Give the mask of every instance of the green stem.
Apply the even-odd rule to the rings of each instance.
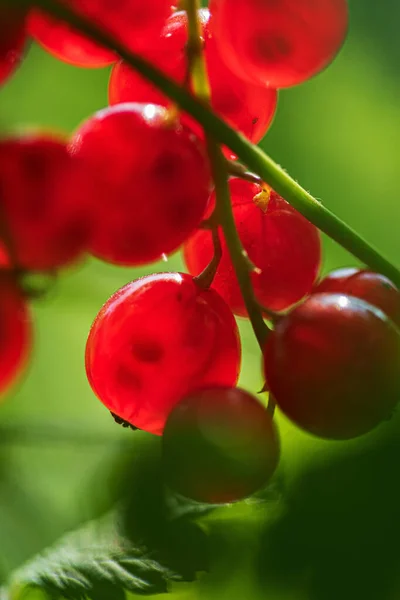
[[[208,78],[204,57],[201,24],[198,16],[199,4],[198,0],[186,0],[185,6],[188,22],[188,35],[187,50],[188,64],[190,75],[193,85],[194,92],[196,97],[209,106],[211,93]],[[207,136],[207,131],[204,132]]]
[[[228,181],[229,175],[226,160],[218,144],[210,133],[205,130],[207,148],[215,189],[217,217],[222,229],[230,256],[251,324],[258,342],[262,350],[269,330],[264,321],[254,293],[250,275],[251,271],[251,265],[241,243],[237,230],[233,214]],[[195,94],[206,104],[210,104],[210,89],[201,36],[201,26],[198,16],[199,0],[186,0],[186,8],[188,20],[188,51],[192,67],[191,75]],[[218,230],[216,234],[218,238]]]
[[[229,253],[234,266],[236,275],[250,321],[260,347],[263,348],[269,330],[263,319],[262,314],[255,297],[251,280],[248,260],[239,237],[233,215],[228,182],[228,173],[226,160],[220,148],[215,144],[209,144],[209,151],[217,201],[218,210],[220,215],[220,221]]]
[[[137,54],[128,50],[114,36],[102,31],[88,20],[80,16],[56,0],[35,0],[34,4],[55,17],[62,19],[88,36],[94,41],[115,52],[136,71],[151,82],[202,125],[219,142],[230,148],[248,168],[260,177],[281,195],[309,220],[356,257],[371,268],[388,276],[400,288],[400,270],[383,257],[376,249],[330,211],[322,205],[296,182],[278,165],[257,147],[215,115],[204,103],[182,87],[167,77],[158,69]],[[15,5],[15,0],[0,0],[4,4]],[[16,0],[23,4],[31,3],[28,0]]]

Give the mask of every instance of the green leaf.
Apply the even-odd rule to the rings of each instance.
[[[151,549],[152,556],[175,572],[179,573],[183,580],[188,582],[196,580],[199,573],[209,571],[209,543],[208,534],[197,521],[215,508],[211,505],[204,505],[176,496],[165,487],[162,462],[161,439],[151,438],[146,445],[141,446],[140,455],[128,462],[123,471],[124,477],[121,492],[121,525],[127,538],[140,543]]]
[[[179,580],[180,576],[151,558],[146,548],[133,545],[120,535],[115,514],[96,521],[89,522],[85,527],[62,538],[58,544],[32,560],[15,573],[11,580],[10,593],[12,600],[22,600],[29,589],[42,588],[52,600],[63,598],[70,600],[83,600],[87,598],[94,600],[124,600],[126,591],[141,595],[149,595],[167,592],[168,580]]]

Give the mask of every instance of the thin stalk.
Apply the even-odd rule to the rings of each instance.
[[[214,226],[211,230],[214,251],[213,258],[207,266],[198,276],[194,277],[197,284],[201,287],[205,288],[209,288],[213,281],[217,271],[222,255],[222,248],[220,239],[219,234],[218,226]]]
[[[262,349],[269,331],[264,321],[256,299],[254,293],[250,275],[252,267],[242,246],[235,224],[229,190],[227,162],[220,147],[213,137],[205,130],[207,147],[215,189],[217,217],[222,229],[236,276],[255,335]],[[198,11],[200,7],[199,0],[186,0],[186,7],[188,22],[188,50],[192,66],[191,76],[195,94],[206,104],[210,104],[210,90],[203,48],[201,33],[201,26],[198,16]]]
[[[251,280],[249,264],[241,243],[236,227],[233,215],[228,182],[228,174],[225,157],[218,146],[214,145],[209,147],[211,163],[221,225],[233,265],[249,318],[257,340],[261,348],[263,349],[269,330],[263,319],[262,314],[255,297]]]
[[[143,58],[128,49],[113,36],[103,31],[93,24],[56,0],[34,0],[34,5],[55,17],[64,20],[94,41],[115,52],[128,64],[146,79],[150,81],[202,125],[204,129],[211,132],[215,140],[231,149],[248,168],[265,181],[309,220],[353,255],[372,269],[385,274],[400,288],[400,270],[383,256],[353,229],[326,208],[296,182],[277,164],[259,148],[229,126],[215,114],[206,105]],[[0,0],[0,3],[15,6],[16,1],[23,5],[32,3],[27,0]]]

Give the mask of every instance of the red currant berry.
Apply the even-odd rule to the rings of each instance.
[[[211,28],[226,64],[239,76],[248,81],[277,88],[287,87],[302,83],[322,70],[331,62],[339,50],[346,36],[348,21],[348,9],[346,0],[234,0],[211,0],[210,7],[212,18]]]
[[[25,29],[25,11],[20,8],[14,8],[0,4],[0,84],[2,84],[12,73],[21,60],[26,40]]]
[[[396,287],[388,278],[381,274],[366,270],[361,270],[354,268],[343,268],[331,272],[314,287],[313,293],[341,293],[360,298],[380,309],[400,327],[400,295],[399,291]]]
[[[101,309],[90,331],[86,351],[86,365],[87,375],[94,392],[108,409],[121,418],[139,428],[158,435],[162,432],[167,415],[176,402],[191,390],[208,385],[236,385],[240,366],[240,342],[234,317],[222,299],[214,291],[200,288],[189,275],[176,273],[162,273],[145,277],[127,285],[113,295]]]
[[[10,264],[10,260],[7,252],[5,244],[1,241],[1,235],[0,238],[0,272],[1,274],[1,269],[5,267],[7,268],[11,266]]]
[[[31,322],[28,307],[15,282],[10,273],[0,271],[0,394],[5,393],[14,382],[26,365],[31,345]]]
[[[134,51],[140,51],[145,48],[153,46],[172,10],[173,0],[111,0],[63,0],[65,4],[109,33],[116,36],[119,41]],[[44,47],[56,57],[68,63],[83,67],[101,67],[110,64],[116,60],[115,55],[102,47],[97,45],[65,23],[57,20],[36,9],[31,12],[29,22],[29,30],[32,36]]]
[[[14,254],[20,266],[30,270],[48,270],[60,267],[75,261],[87,249],[92,230],[93,212],[92,202],[94,198],[92,181],[79,159],[70,156],[65,141],[46,134],[39,134],[30,136],[0,140],[0,212],[4,218],[9,236],[12,241]]]
[[[112,263],[124,265],[136,265],[158,260],[162,255],[176,250],[200,223],[207,205],[210,186],[209,167],[205,152],[195,136],[176,122],[172,122],[166,109],[154,105],[122,104],[98,112],[80,127],[71,141],[71,152],[84,160],[99,185],[97,203],[98,223],[91,249],[96,256]]]
[[[270,414],[253,396],[243,390],[226,387],[214,387],[191,392],[174,407],[167,420],[163,436],[163,461],[167,483],[175,490],[185,496],[200,502],[222,503],[240,500],[252,494],[266,485],[278,465],[280,450],[278,433]]]
[[[338,294],[315,294],[276,323],[276,327],[267,340],[264,353],[265,371],[268,386],[281,410],[295,423],[307,431],[323,438],[340,439],[349,439],[369,432],[383,420],[389,418],[400,397],[400,336],[396,327],[380,310],[357,298]]]
[[[317,229],[273,190],[264,190],[258,185],[234,177],[229,183],[236,226],[243,245],[250,259],[259,270],[251,274],[255,294],[260,304],[273,311],[283,311],[298,301],[310,292],[317,276],[321,257],[320,237]],[[212,286],[224,298],[235,314],[245,317],[246,309],[222,233],[220,233],[222,248],[222,257]],[[189,272],[193,275],[198,275],[212,259],[214,250],[211,231],[200,229],[184,244],[184,257]],[[212,201],[216,202],[213,194]]]
[[[207,67],[210,82],[212,106],[214,111],[254,142],[258,142],[263,137],[272,121],[276,109],[277,91],[244,82],[229,70],[221,59],[215,41],[209,33],[209,10],[201,9],[200,15]],[[149,54],[149,60],[182,85],[185,80],[187,69],[187,59],[186,46],[188,38],[187,14],[183,11],[176,13],[169,19],[157,44]],[[142,102],[154,102],[168,107],[170,100],[151,84],[121,61],[113,68],[109,88],[109,96],[110,104],[129,101]],[[198,135],[202,135],[202,128],[187,114],[183,118]]]

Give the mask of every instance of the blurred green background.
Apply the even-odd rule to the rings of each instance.
[[[218,597],[245,599],[263,597],[273,600],[313,600],[348,599],[395,600],[400,598],[399,514],[400,493],[398,480],[400,420],[398,416],[375,432],[351,443],[322,442],[298,431],[278,414],[282,436],[283,454],[269,511],[250,501],[219,511],[220,522],[213,533],[223,546],[216,563]],[[183,268],[179,254],[164,263],[137,270],[110,267],[94,260],[63,274],[51,296],[34,304],[36,343],[28,375],[0,407],[0,582],[23,561],[57,539],[59,535],[91,517],[107,483],[106,467],[131,435],[137,435],[116,426],[90,390],[85,377],[83,355],[88,328],[103,302],[119,287],[143,273]],[[277,117],[262,146],[300,183],[400,266],[399,206],[400,147],[400,46],[398,34],[400,5],[396,0],[350,0],[351,21],[349,37],[339,57],[328,70],[303,86],[281,93]],[[106,105],[109,70],[80,70],[56,61],[32,43],[21,69],[0,92],[0,130],[7,131],[33,126],[71,131],[90,114]],[[240,323],[245,348],[241,384],[254,393],[261,388],[260,357],[247,322]],[[354,259],[330,241],[325,239],[324,270],[355,263]],[[197,598],[198,590],[185,586],[181,596]],[[212,598],[215,591],[204,587],[201,593]]]

